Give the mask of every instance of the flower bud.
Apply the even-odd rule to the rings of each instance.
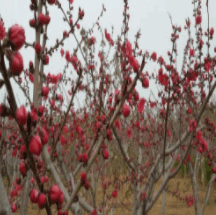
[[[16,23],[16,25],[12,26],[9,31],[9,38],[10,42],[12,45],[12,49],[16,51],[18,50],[24,45],[25,41],[25,33],[24,29],[20,26],[19,27]]]
[[[125,116],[123,117],[128,117],[130,114],[130,107],[128,105],[124,104],[122,108],[122,114]]]
[[[29,145],[29,150],[31,153],[39,156],[42,150],[42,145],[41,140],[39,135],[36,135],[33,137],[32,138]]]
[[[36,188],[32,190],[31,189],[30,195],[30,199],[32,203],[38,203],[39,193],[39,192]]]
[[[18,52],[14,52],[10,57],[9,63],[10,65],[10,69],[13,75],[15,76],[19,76],[21,73],[23,69],[23,59],[20,53]]]
[[[21,106],[16,112],[16,116],[18,124],[21,125],[25,125],[27,121],[28,116],[27,112],[25,108],[25,106]]]
[[[40,209],[44,208],[44,207],[46,203],[46,195],[44,193],[40,193],[38,199],[38,205]]]

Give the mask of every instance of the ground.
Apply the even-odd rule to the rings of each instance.
[[[188,207],[185,201],[181,201],[179,200],[171,194],[170,193],[166,193],[166,202],[165,215],[195,215],[194,206]],[[192,191],[191,182],[190,178],[183,179],[183,178],[178,177],[176,178],[171,180],[168,185],[170,190],[176,190],[178,186],[181,193],[180,196],[184,198],[186,194],[191,195],[192,195]],[[216,194],[215,190],[216,188],[215,184],[212,188],[212,189],[209,202],[207,206],[204,214],[207,215],[211,215],[216,214]],[[149,215],[157,215],[161,214],[161,198],[160,196],[156,203],[151,210],[150,209]],[[37,214],[44,215],[46,214],[45,210],[43,210],[39,211],[36,205],[29,204],[29,207],[28,214],[35,215]],[[131,215],[132,213],[123,207],[124,208],[119,208],[115,210],[114,215]],[[205,192],[206,188],[200,185],[199,188],[200,197],[201,201],[202,202],[205,196]],[[115,201],[118,202],[118,198],[122,198],[124,190],[118,194],[118,195]],[[102,197],[101,191],[97,197],[97,201],[101,201]],[[53,206],[53,214],[57,214],[55,206]],[[160,180],[156,186],[156,190],[158,188],[161,182]],[[129,197],[128,200],[132,200],[132,197]],[[106,214],[110,214],[110,210],[109,212]]]

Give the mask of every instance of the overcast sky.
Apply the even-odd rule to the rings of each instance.
[[[183,28],[185,24],[185,19],[190,17],[192,22],[192,26],[194,26],[194,19],[192,16],[193,5],[191,4],[192,0],[129,0],[129,5],[130,19],[129,26],[130,30],[129,35],[129,40],[134,41],[134,36],[139,29],[141,30],[141,38],[139,43],[140,47],[144,51],[148,50],[150,53],[156,51],[158,55],[163,55],[165,58],[167,51],[171,49],[170,35],[171,33],[171,26],[168,14],[169,12],[172,16],[173,24],[178,24]],[[121,29],[122,24],[123,0],[74,0],[74,20],[77,16],[78,8],[84,9],[85,13],[84,19],[79,23],[87,29],[90,28],[96,20],[102,9],[102,4],[105,4],[106,11],[100,22],[101,26],[111,32],[111,26],[114,27],[114,40]],[[6,29],[16,23],[23,26],[25,28],[26,36],[26,41],[31,43],[34,41],[35,37],[33,29],[29,27],[29,20],[33,17],[33,13],[29,9],[30,0],[0,0],[0,13],[5,23]],[[62,37],[63,30],[68,30],[68,26],[61,20],[63,16],[60,10],[55,6],[51,6],[49,7],[51,18],[51,22],[48,29],[48,34],[49,40],[47,44],[48,47],[54,44],[56,39]],[[54,73],[62,72],[65,62],[65,60],[61,58],[59,52],[51,58],[48,66],[45,66],[45,73],[49,72]],[[181,34],[178,43],[179,52],[178,61],[179,68],[181,68],[182,56],[187,38],[187,33],[183,30]],[[214,27],[216,31],[216,16],[215,12],[216,4],[216,0],[209,0],[210,16],[210,27]],[[27,49],[22,48],[21,53],[23,55],[25,67],[27,67],[30,60],[34,61],[34,51],[29,48]],[[203,29],[206,30],[207,26],[207,16],[205,4],[206,0],[203,0],[203,6],[202,10],[203,18]],[[75,42],[72,38],[64,44],[67,46],[63,49],[68,50],[74,48]],[[21,104],[25,101],[16,87],[16,93]],[[64,8],[67,9],[68,1],[66,0],[60,0]],[[1,88],[0,93],[0,103],[2,101],[5,90]],[[155,68],[150,66],[146,68],[150,73]],[[96,38],[99,33],[95,30],[94,35]],[[146,90],[145,95],[149,95],[149,90]],[[214,41],[214,46],[216,46],[215,39]]]

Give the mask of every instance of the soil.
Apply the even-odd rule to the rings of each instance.
[[[182,200],[179,200],[174,196],[170,193],[166,192],[166,200],[165,215],[195,215],[194,204],[190,207],[187,206],[186,201]],[[186,195],[191,196],[192,194],[192,189],[190,177],[185,179],[179,177],[171,180],[168,185],[168,189],[173,191],[177,190],[177,186],[180,192],[180,196],[184,199]],[[210,198],[205,211],[204,215],[212,215],[216,214],[216,194],[215,189],[216,187],[214,183],[211,191]],[[157,201],[150,211],[149,210],[149,215],[161,215],[161,197],[159,197]],[[47,211],[38,209],[37,205],[32,205],[30,202],[29,205],[28,214],[35,215],[45,215]],[[123,207],[114,209],[114,215],[130,215],[133,213],[125,208],[127,207]],[[113,202],[119,202],[119,199],[123,199],[127,202],[132,201],[132,196],[125,198],[125,188],[118,193],[118,195]],[[206,191],[206,187],[199,185],[199,192],[200,198],[201,204],[205,197]],[[102,201],[102,189],[99,188],[97,199],[98,203]],[[57,214],[55,206],[52,207],[53,214]],[[162,181],[159,181],[155,189],[156,190],[158,189]],[[110,210],[108,208],[106,214],[110,214]],[[107,191],[111,194],[112,188]],[[112,204],[107,202],[108,206]],[[202,208],[202,203],[201,206]],[[71,214],[73,213],[68,213]]]

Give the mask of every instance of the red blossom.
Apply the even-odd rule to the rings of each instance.
[[[190,56],[193,57],[194,57],[194,49],[190,49]]]
[[[29,73],[29,80],[32,82],[30,83],[34,83],[34,77],[32,73]]]
[[[103,152],[103,157],[105,160],[109,158],[109,152],[106,148]]]
[[[35,187],[32,191],[31,189],[30,195],[30,199],[32,203],[37,203],[38,202],[39,192]]]
[[[42,49],[42,48],[39,42],[37,43],[35,43],[34,48],[37,54],[41,54],[40,53]]]
[[[25,125],[26,124],[28,115],[27,112],[25,108],[25,106],[21,106],[16,112],[16,116],[18,124],[21,125]]]
[[[197,17],[196,15],[196,25],[197,25],[201,24],[202,20],[202,16],[198,15]]]
[[[49,93],[49,88],[47,87],[43,87],[42,90],[42,95],[45,97],[47,97]]]
[[[26,175],[26,170],[27,172],[25,162],[21,162],[19,168],[20,172],[22,175]]]
[[[211,38],[212,37],[213,37],[214,32],[214,28],[212,27],[209,32]]]
[[[117,194],[117,190],[114,190],[112,193],[112,197],[115,198],[116,198],[118,193]]]
[[[46,204],[46,195],[44,193],[40,193],[38,199],[38,205],[40,209],[44,208]]]
[[[36,135],[33,137],[32,138],[29,145],[29,150],[31,153],[39,156],[42,150],[42,145],[41,140],[39,135]]]
[[[10,42],[12,45],[13,49],[17,51],[18,50],[24,45],[25,41],[25,33],[24,29],[20,26],[16,24],[17,25],[12,26],[9,30],[9,36]]]
[[[146,100],[143,98],[141,98],[138,104],[137,109],[138,107],[138,112],[141,114],[143,111]]]
[[[56,0],[47,0],[50,5],[52,5],[56,3]]]
[[[97,215],[97,210],[95,208],[92,212],[92,215]]]
[[[87,153],[84,153],[82,156],[82,161],[85,163],[89,162],[88,161],[88,157]]]
[[[17,211],[17,207],[15,203],[12,203],[11,206],[12,213],[15,213]]]
[[[151,59],[155,62],[157,60],[157,56],[156,52],[153,52],[151,56]]]
[[[83,172],[81,172],[81,182],[85,182],[86,178],[86,174],[83,170]]]
[[[105,36],[107,40],[110,44],[111,45],[113,46],[114,44],[113,40],[112,40],[110,35],[107,31],[106,29],[105,31]]]
[[[43,64],[45,65],[49,64],[49,56],[48,55],[44,55],[43,58]]]
[[[128,105],[124,104],[122,108],[122,113],[124,117],[128,117],[130,114],[130,107]]]
[[[143,88],[148,88],[149,86],[149,79],[146,77],[144,77],[142,83]]]
[[[53,185],[50,189],[50,198],[53,203],[58,202],[61,196],[61,191],[58,185]]]
[[[18,52],[13,52],[13,54],[11,56],[9,61],[10,65],[10,69],[12,73],[14,76],[18,76],[22,73],[23,69],[23,59],[20,53]]]
[[[3,27],[1,20],[0,23],[0,41],[4,38],[6,34],[4,26]]]

